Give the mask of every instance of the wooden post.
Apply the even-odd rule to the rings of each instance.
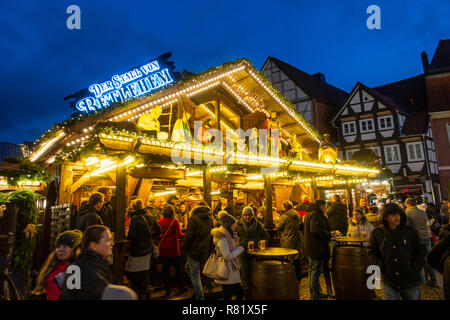
[[[351,186],[347,186],[347,201],[349,213],[349,217],[352,217],[353,211],[353,200]]]
[[[312,197],[311,202],[315,202],[313,201],[317,200],[317,191],[316,180],[316,176],[313,176],[311,179],[311,185],[312,193]]]
[[[128,243],[125,239],[125,216],[127,204],[126,196],[127,188],[127,179],[126,166],[121,165],[122,160],[119,156],[117,160],[118,163],[116,171],[116,212],[115,210],[116,220],[114,234],[114,240],[115,244],[114,249],[114,264],[116,268],[114,277],[115,283],[122,284],[125,265],[125,255]]]
[[[203,196],[206,203],[211,207],[212,203],[211,202],[211,171],[210,173],[206,166],[203,170]]]
[[[125,214],[127,205],[126,201],[127,181],[126,166],[120,165],[120,159],[118,159],[118,165],[116,171],[116,213],[115,211],[116,217],[116,227],[115,225],[116,230],[113,230],[115,234],[115,240],[125,240]]]
[[[65,163],[61,165],[60,172],[59,194],[59,199],[58,204],[63,204],[70,203],[71,201],[71,187],[73,183],[73,176],[72,169],[70,165],[66,163]]]
[[[49,253],[49,248],[51,228],[51,217],[52,213],[51,208],[52,206],[56,205],[58,195],[58,191],[57,184],[56,180],[52,180],[49,185],[46,198],[46,207],[44,212],[44,216],[42,236],[41,242],[42,244],[39,251],[39,263],[42,265],[50,252]]]
[[[270,229],[274,228],[273,218],[273,214],[272,210],[273,206],[272,194],[273,194],[271,179],[270,175],[265,175],[264,178],[264,184],[266,203],[266,211],[264,219],[264,224],[266,229]]]

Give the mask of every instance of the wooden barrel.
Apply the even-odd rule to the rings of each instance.
[[[294,266],[292,262],[268,261],[259,261],[253,258],[251,268],[249,288],[249,298],[252,300],[299,300],[299,287],[295,272]]]
[[[369,257],[368,248],[343,246],[345,247],[333,247],[332,271],[332,275],[335,294],[337,300],[367,300],[375,298],[375,291],[367,289],[367,279],[372,274],[367,274],[367,267],[372,264]]]

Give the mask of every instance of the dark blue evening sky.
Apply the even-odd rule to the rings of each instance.
[[[422,72],[420,53],[425,50],[431,59],[440,39],[450,38],[450,0],[408,1],[381,0],[328,1],[318,0],[262,1],[132,1],[85,1],[75,0],[34,1],[30,0],[10,1],[2,0],[0,6],[0,108],[0,141],[18,143],[35,140],[55,123],[68,119],[73,111],[63,98],[70,94],[168,51],[172,52],[177,71],[188,70],[197,73],[231,60],[247,57],[259,69],[269,55],[289,63],[308,73],[323,72],[329,83],[349,92],[358,80],[369,86],[376,86],[413,76]],[[66,9],[71,3],[81,7],[81,30],[67,30],[66,25]],[[369,30],[366,26],[366,8],[374,3],[381,8],[381,30]]]

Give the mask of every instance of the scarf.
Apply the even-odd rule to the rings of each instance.
[[[229,247],[230,251],[231,252],[238,247],[239,247],[239,238],[237,235],[232,237],[230,233],[226,228],[220,227],[220,229],[225,236],[226,239]],[[233,269],[234,271],[242,269],[241,268],[241,263],[240,256],[230,261]]]

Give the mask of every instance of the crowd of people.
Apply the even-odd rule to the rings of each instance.
[[[87,202],[83,203],[77,214],[75,224],[76,230],[65,231],[57,237],[54,250],[43,265],[32,294],[49,300],[150,299],[149,285],[156,285],[158,264],[162,265],[163,282],[166,298],[172,295],[170,283],[170,268],[174,266],[179,295],[187,290],[182,277],[182,267],[186,271],[194,292],[192,299],[205,300],[204,287],[211,289],[213,281],[222,287],[223,299],[249,299],[249,286],[251,258],[248,245],[250,241],[257,244],[262,240],[269,241],[269,235],[263,224],[267,208],[247,205],[239,198],[234,206],[224,196],[213,209],[201,200],[192,208],[173,195],[166,201],[158,197],[146,204],[140,199],[133,200],[128,209],[126,223],[126,236],[130,243],[128,259],[125,266],[125,275],[131,287],[114,285],[114,266],[112,259],[114,220],[114,210],[111,189],[104,187],[92,194]],[[306,195],[299,204],[284,200],[280,212],[273,208],[273,218],[279,237],[281,247],[298,250],[299,254],[293,260],[297,281],[302,280],[302,265],[306,265],[311,299],[322,299],[334,297],[329,264],[334,237],[344,236],[368,239],[364,243],[374,264],[380,266],[383,298],[387,300],[398,299],[421,299],[420,284],[438,288],[436,270],[444,275],[444,289],[446,298],[450,300],[449,283],[450,230],[449,223],[449,203],[443,202],[440,210],[430,203],[425,204],[409,197],[403,204],[390,200],[377,202],[370,207],[366,198],[361,198],[357,207],[350,211],[344,199],[334,194],[328,203],[320,198],[311,203]],[[211,280],[202,275],[203,266],[212,253],[224,259],[229,278]],[[73,287],[65,273],[69,265],[78,266],[81,271],[79,286]],[[322,291],[319,280],[322,273],[326,284],[326,294]]]

